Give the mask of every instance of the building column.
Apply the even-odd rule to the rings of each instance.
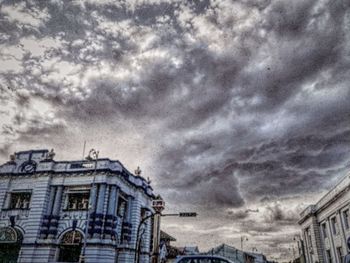
[[[46,214],[49,215],[51,215],[53,209],[53,205],[55,194],[55,190],[56,190],[55,188],[51,186],[50,189],[49,199],[48,201],[47,210]]]
[[[133,198],[132,202],[131,217],[129,222],[130,222],[132,227],[131,230],[131,241],[130,243],[135,247],[137,239],[137,230],[139,225],[141,221],[141,207],[140,196],[137,194],[135,198]]]
[[[96,205],[97,189],[97,185],[95,184],[94,183],[91,187],[90,196],[89,205],[90,205],[89,209],[91,212],[95,212],[96,210]]]
[[[103,219],[104,215],[103,211],[105,196],[106,188],[106,184],[100,184],[96,210],[95,229],[95,231],[93,231],[97,234],[96,236],[97,238],[101,238],[102,230]]]
[[[94,231],[94,226],[96,207],[97,188],[97,185],[93,183],[91,186],[89,200],[88,212],[86,213],[90,214],[88,216],[89,220],[88,225],[88,232],[90,237],[93,237]]]
[[[59,186],[57,186],[56,193],[52,210],[52,214],[51,219],[49,225],[49,231],[48,236],[49,238],[53,238],[56,236],[57,232],[58,222],[60,217],[59,215],[61,207],[62,201],[63,190],[63,186],[61,185]]]
[[[312,256],[310,254],[310,248],[309,250],[310,245],[309,243],[308,234],[306,230],[304,228],[303,232],[304,244],[304,249],[306,258],[306,262],[309,263],[313,263],[311,258]]]
[[[112,233],[115,239],[120,241],[118,237],[119,236],[117,231],[118,225],[119,220],[117,212],[118,211],[119,201],[120,190],[119,187],[116,187],[116,195],[115,204],[115,208],[113,212],[112,230]]]
[[[317,257],[319,263],[321,263],[325,262],[324,259],[323,252],[324,248],[322,247],[320,231],[319,225],[317,220],[316,216],[312,216],[312,227],[311,225],[313,232],[314,240],[313,240],[315,244],[314,251],[314,253]]]
[[[5,197],[5,199],[4,208],[9,209],[10,207],[11,193],[12,192],[6,192]]]
[[[44,215],[43,220],[43,222],[41,228],[41,233],[40,237],[42,238],[46,238],[48,234],[50,224],[52,209],[53,209],[53,205],[56,189],[55,187],[51,186],[49,190],[49,198],[47,203],[46,212]]]
[[[56,192],[55,200],[54,203],[52,211],[52,213],[54,216],[59,215],[60,210],[61,206],[62,197],[63,191],[63,186],[58,186]]]
[[[128,198],[127,204],[127,208],[126,221],[129,223],[131,223],[132,211],[132,209],[133,197],[129,195]]]
[[[108,213],[109,215],[113,215],[115,214],[117,199],[116,201],[117,193],[117,187],[114,185],[111,186],[109,202],[108,207]]]
[[[347,242],[346,237],[344,224],[343,219],[342,211],[340,210],[338,210],[336,214],[337,220],[339,220],[339,223],[340,233],[342,237],[342,247],[344,255],[343,255],[344,257],[347,253],[348,248],[347,247]]]
[[[334,244],[333,233],[331,222],[330,218],[328,217],[327,219],[328,227],[329,232],[328,230],[329,237],[331,244],[331,253],[333,261],[334,262],[338,262],[336,249]]]
[[[118,189],[117,189],[116,185],[112,185],[111,187],[110,185],[109,199],[106,217],[105,218],[105,228],[104,230],[105,238],[111,238],[112,236],[115,213],[117,200],[117,193]]]
[[[122,228],[121,233],[122,231],[121,239],[122,243],[130,243],[132,240],[132,226],[133,228],[132,221],[132,217],[133,199],[134,199],[130,194],[127,199],[127,203],[126,208],[125,217],[123,220],[122,224]]]

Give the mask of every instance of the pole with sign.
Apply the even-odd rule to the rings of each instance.
[[[153,201],[152,205],[155,212],[153,223],[153,247],[151,263],[159,263],[159,256],[160,236],[160,222],[161,212],[164,210],[165,204],[164,200],[159,196]]]
[[[165,203],[162,198],[159,196],[153,201],[152,205],[155,212],[143,218],[140,222],[138,226],[136,237],[135,253],[134,258],[134,263],[140,263],[140,245],[141,241],[140,232],[142,226],[148,219],[153,218],[153,245],[152,256],[151,263],[159,263],[159,256],[160,234],[160,218],[163,217],[196,217],[198,213],[192,212],[184,212],[169,214],[163,214],[161,213],[165,207]]]
[[[179,217],[196,217],[197,215],[197,213],[195,212],[181,212],[180,214],[179,212]]]

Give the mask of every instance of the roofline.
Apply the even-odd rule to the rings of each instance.
[[[122,176],[129,183],[139,189],[142,189],[147,196],[151,198],[156,198],[152,187],[144,177],[132,173],[118,160],[114,160],[107,158],[100,158],[91,161],[83,159],[74,160],[68,161],[59,161],[44,159],[38,161],[38,164],[48,162],[55,164],[66,164],[68,165],[76,163],[82,163],[80,164],[89,163],[94,163],[103,162],[116,163],[121,166],[121,171],[116,171],[107,167],[100,167],[84,168],[84,170],[66,170],[62,171],[58,170],[55,170],[51,168],[40,171],[36,171],[32,174],[41,174],[45,173],[52,174],[58,174],[63,173],[67,174],[78,173],[90,173],[95,171],[100,172],[109,172],[113,174],[118,174]],[[43,153],[47,153],[50,151],[46,149],[33,150],[21,151],[15,152],[16,156],[24,154]],[[15,175],[19,176],[28,175],[27,173],[19,173],[7,171],[5,172],[0,172],[0,177],[2,176]],[[13,165],[17,166],[17,161],[10,161],[0,165],[0,168],[9,165]],[[140,185],[139,185],[128,179],[129,176],[137,179],[141,180]],[[152,193],[148,193],[149,190]]]
[[[33,150],[19,151],[14,153],[19,154],[25,154],[36,153],[45,152],[49,152],[49,150],[47,149],[35,149],[37,150]]]
[[[314,204],[311,204],[304,209],[300,214],[300,219],[298,220],[298,224],[300,225],[304,222],[312,215],[313,215],[318,212],[323,210],[329,206],[331,202],[335,198],[339,198],[339,196],[343,195],[346,191],[350,190],[350,172],[348,172],[329,190]],[[338,186],[342,185],[347,178],[349,180],[349,184],[348,184],[342,188],[340,188],[340,192],[332,193],[332,191],[336,190]],[[321,202],[325,200],[328,196],[332,196],[332,198],[323,204]],[[311,211],[306,211],[309,210]]]

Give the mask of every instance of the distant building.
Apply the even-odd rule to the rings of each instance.
[[[263,254],[247,252],[238,249],[232,246],[230,246],[226,244],[223,244],[219,246],[211,249],[205,254],[213,255],[222,256],[229,259],[234,262],[239,263],[267,263],[266,258]]]
[[[164,262],[169,258],[175,258],[178,254],[176,249],[171,246],[170,242],[172,242],[176,241],[176,239],[165,232],[161,230],[160,233],[160,248],[161,250],[160,255],[160,259],[161,263],[162,261]]]
[[[195,255],[199,254],[199,250],[197,246],[186,246],[184,247],[178,247],[178,248],[181,252],[182,255]]]
[[[258,253],[248,252],[244,252],[247,254],[248,254],[254,258],[254,263],[266,263],[267,261],[266,256],[262,254]]]
[[[176,239],[167,233],[161,230],[160,233],[160,243],[163,243],[167,245],[168,246],[170,246],[170,242],[175,242],[176,240]]]
[[[86,253],[86,262],[120,263],[125,262],[133,262],[137,229],[140,218],[152,212],[152,201],[154,197],[151,186],[139,173],[132,174],[118,161],[108,159],[67,161],[53,161],[54,153],[46,150],[30,150],[32,151],[19,152],[12,156],[10,161],[0,166],[0,262],[31,262],[35,263],[46,262],[77,262],[81,254],[85,236],[87,218],[89,218]],[[146,226],[141,244],[142,254],[141,262],[148,262],[150,250],[151,224],[150,219]],[[91,205],[88,216],[89,198]]]
[[[303,249],[307,263],[343,263],[343,258],[347,253],[346,239],[350,236],[350,223],[349,219],[350,199],[350,174],[344,178],[332,189],[315,204],[308,207],[301,213],[299,223],[302,229]]]

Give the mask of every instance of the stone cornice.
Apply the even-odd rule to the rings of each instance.
[[[106,158],[102,158],[95,161],[80,160],[72,161],[59,161],[49,160],[45,158],[45,154],[47,154],[48,150],[35,150],[31,151],[25,151],[16,153],[16,160],[4,164],[0,166],[0,177],[14,176],[25,177],[31,177],[52,175],[53,176],[82,175],[96,173],[100,175],[104,173],[107,175],[120,175],[125,181],[138,189],[141,189],[148,197],[154,197],[153,190],[149,183],[141,176],[132,174],[117,160],[113,160]]]

